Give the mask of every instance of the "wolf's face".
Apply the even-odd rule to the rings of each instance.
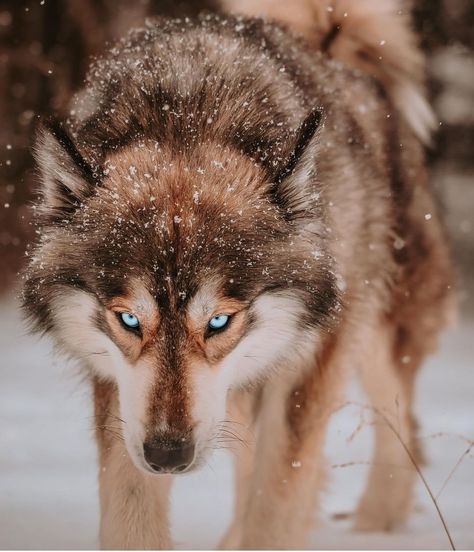
[[[295,363],[311,363],[318,332],[331,313],[335,303],[334,283],[315,219],[297,220],[303,198],[302,191],[292,195],[289,186],[278,199],[266,173],[244,154],[213,144],[194,148],[192,156],[178,156],[151,141],[138,142],[109,156],[102,164],[100,183],[60,127],[42,133],[37,150],[44,184],[42,239],[34,252],[25,287],[25,306],[43,330],[50,331],[63,349],[89,366],[96,375],[117,382],[125,441],[131,457],[140,468],[157,473],[181,472],[199,465],[218,437],[226,419],[226,399],[229,388],[257,383],[275,370],[290,370]],[[297,169],[284,171],[284,179],[297,178]]]

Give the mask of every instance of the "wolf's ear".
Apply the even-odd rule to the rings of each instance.
[[[85,160],[78,150],[69,134],[62,124],[54,120],[43,122],[38,132],[34,150],[36,160],[39,167],[42,184],[42,193],[43,199],[40,210],[42,215],[52,219],[61,218],[75,211],[79,206],[93,191],[97,178],[91,167]]]
[[[317,131],[321,121],[322,115],[320,111],[315,109],[311,111],[297,131],[297,137],[296,144],[285,165],[279,171],[273,180],[272,192],[274,200],[283,211],[287,220],[295,220],[301,218],[306,218],[314,202],[312,198],[314,197],[313,176],[317,142]]]

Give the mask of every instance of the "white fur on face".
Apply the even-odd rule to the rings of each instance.
[[[219,423],[225,420],[227,395],[231,388],[259,381],[272,370],[287,371],[290,375],[298,369],[312,361],[317,344],[317,332],[313,329],[306,329],[300,324],[306,310],[303,301],[295,292],[276,292],[262,294],[254,303],[255,327],[248,332],[234,349],[217,366],[211,367],[204,363],[192,367],[187,375],[192,407],[190,414],[196,427],[194,435],[197,447],[197,466],[206,454],[219,430]],[[71,291],[58,296],[52,303],[52,314],[55,320],[56,336],[62,346],[76,358],[87,360],[97,375],[116,381],[119,390],[120,414],[125,423],[123,429],[127,449],[134,463],[141,469],[148,470],[143,457],[143,443],[145,436],[145,421],[151,394],[156,387],[156,367],[145,361],[130,365],[118,347],[93,323],[98,304],[90,294],[80,291]],[[211,311],[217,302],[216,287],[211,282],[199,291],[189,305],[189,312],[201,317]]]
[[[196,440],[202,444],[197,451],[205,454],[204,450],[219,431],[219,423],[225,420],[226,412],[226,401],[228,392],[231,388],[251,383],[256,383],[272,370],[287,371],[291,375],[303,366],[312,362],[318,342],[316,330],[303,328],[300,323],[305,313],[305,307],[302,300],[296,293],[288,292],[263,293],[255,302],[254,309],[256,320],[255,326],[217,367],[200,366],[195,368],[190,376],[190,387],[193,393],[193,406],[192,415],[197,425],[195,432]]]
[[[268,369],[287,366],[290,371],[294,363],[300,364],[308,361],[316,346],[316,333],[314,329],[305,329],[301,322],[306,313],[306,308],[301,297],[295,292],[282,292],[264,293],[255,302],[254,310],[256,317],[255,329],[251,330],[247,335],[222,363],[222,370],[230,386],[238,386],[254,382],[264,375]]]
[[[140,468],[150,471],[144,459],[143,446],[146,431],[145,422],[145,417],[154,383],[156,371],[154,367],[145,362],[138,362],[133,367],[124,362],[118,367],[117,376],[121,417],[126,422],[124,426],[124,436],[127,449],[134,463]]]
[[[62,294],[54,299],[51,304],[52,315],[55,322],[55,335],[62,348],[74,357],[87,363],[99,377],[115,381],[118,385],[121,418],[125,421],[123,432],[128,452],[137,466],[143,469],[147,469],[143,456],[143,442],[145,434],[144,421],[151,388],[154,382],[154,374],[153,367],[144,362],[131,366],[115,343],[92,322],[97,311],[98,304],[94,297],[85,292],[73,290]]]
[[[51,313],[55,323],[55,336],[61,347],[75,358],[83,361],[93,368],[97,375],[103,378],[116,380],[116,363],[122,361],[123,355],[115,344],[110,340],[108,336],[97,328],[93,321],[97,311],[98,303],[96,299],[88,293],[76,290],[70,290],[54,298],[51,303]]]

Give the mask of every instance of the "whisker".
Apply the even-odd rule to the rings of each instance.
[[[108,355],[110,354],[106,351],[102,351],[100,352],[91,352],[80,356],[76,356],[74,357],[78,360],[82,360],[90,357],[91,356],[95,356]]]
[[[97,425],[96,424],[95,429],[108,429],[115,430],[119,432],[123,429],[118,427],[106,425]]]
[[[224,428],[220,428],[218,435],[232,439],[248,447],[249,443],[248,441],[238,434],[228,429]]]
[[[119,442],[124,443],[124,440],[122,436],[114,431],[108,428],[102,428],[102,430],[107,432],[111,434],[114,438],[118,440]]]

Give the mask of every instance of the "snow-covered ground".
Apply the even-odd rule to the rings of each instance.
[[[96,547],[98,512],[95,452],[91,429],[91,408],[87,384],[62,361],[53,361],[49,342],[27,335],[14,302],[0,303],[0,548],[92,549]],[[348,407],[334,418],[330,429],[327,448],[330,468],[330,482],[323,498],[321,526],[314,534],[312,541],[315,548],[442,549],[448,546],[447,539],[430,499],[420,482],[416,510],[406,528],[393,534],[357,534],[351,531],[349,521],[335,521],[334,514],[352,511],[364,484],[372,441],[370,427],[365,428],[347,441],[361,419],[357,407]],[[430,463],[423,471],[435,495],[469,445],[465,439],[474,439],[474,323],[464,321],[458,328],[445,333],[439,353],[428,362],[420,377],[417,407]],[[230,517],[232,497],[230,459],[223,453],[216,455],[210,467],[195,474],[179,478],[175,485],[173,499],[173,530],[178,548],[214,548]],[[439,498],[439,504],[458,548],[474,548],[474,451],[466,455]],[[352,385],[350,399],[361,400],[357,387]]]

